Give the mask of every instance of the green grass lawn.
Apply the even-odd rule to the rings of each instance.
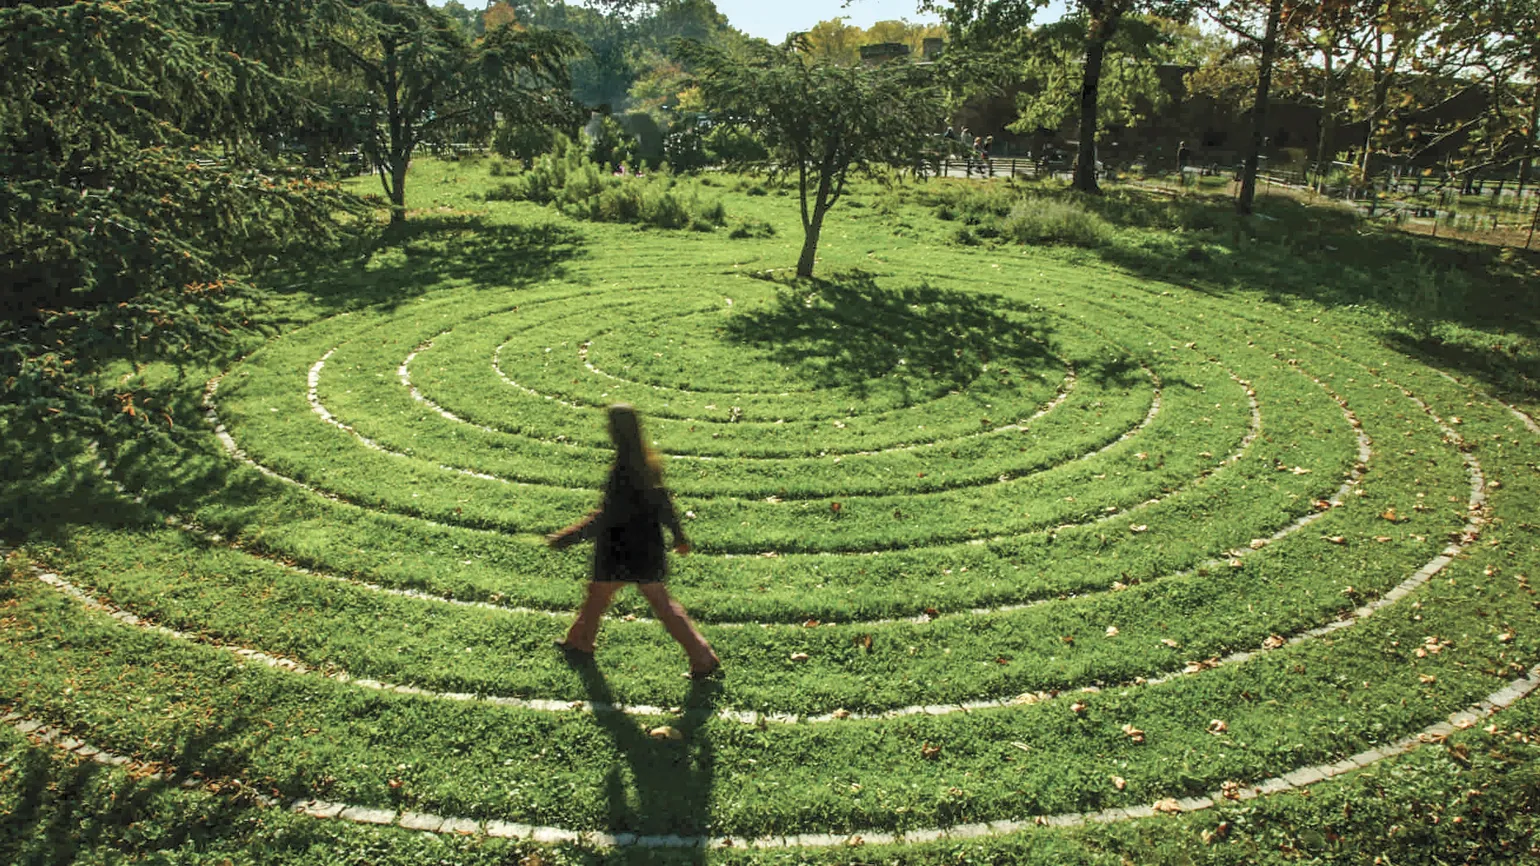
[[[0,861],[24,863],[1036,863],[1533,862],[1540,776],[1538,697],[1495,711],[1479,704],[1540,664],[1540,610],[1528,577],[1540,567],[1540,434],[1520,413],[1540,410],[1536,258],[1382,231],[1344,212],[1264,198],[1258,220],[1238,221],[1222,199],[1121,188],[1087,201],[1047,183],[943,181],[864,186],[830,215],[815,281],[789,277],[801,240],[795,192],[760,179],[712,175],[669,183],[691,206],[725,208],[727,226],[669,230],[575,221],[553,207],[497,200],[487,161],[420,161],[413,170],[410,225],[349,261],[275,279],[248,346],[217,369],[139,372],[169,410],[166,437],[97,451],[1,492],[14,521],[0,598],[0,710],[129,761],[112,767],[0,726]],[[634,593],[623,594],[601,633],[596,667],[572,669],[551,649],[581,594],[587,559],[540,542],[594,506],[609,459],[603,409],[620,400],[640,408],[697,552],[675,561],[670,584],[725,661],[726,677],[704,686],[680,678],[686,660]],[[311,798],[382,812],[388,826],[298,814],[288,806]],[[1372,754],[1306,786],[1249,797],[1269,779]],[[69,444],[5,442],[7,461]],[[1434,726],[1473,706],[1481,718],[1451,733]],[[1178,801],[1230,791],[1209,809]]]

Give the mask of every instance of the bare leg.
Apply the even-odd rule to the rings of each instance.
[[[568,647],[583,652],[593,652],[599,627],[604,613],[608,608],[614,596],[623,584],[619,582],[609,581],[592,581],[587,584],[586,595],[575,620],[565,638],[565,642]]]
[[[669,595],[665,585],[660,582],[638,584],[638,588],[649,603],[654,613],[670,634],[686,651],[692,671],[706,671],[719,665],[718,658],[708,643],[691,621],[682,606]]]

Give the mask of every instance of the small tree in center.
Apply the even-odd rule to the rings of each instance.
[[[913,168],[920,166],[943,114],[941,96],[927,68],[900,61],[872,67],[839,65],[816,61],[800,38],[779,47],[757,46],[741,57],[689,40],[675,46],[682,60],[695,68],[708,105],[729,122],[743,123],[767,142],[771,169],[798,176],[804,241],[796,272],[799,277],[811,277],[825,216],[845,192],[851,172],[869,172],[876,167]]]

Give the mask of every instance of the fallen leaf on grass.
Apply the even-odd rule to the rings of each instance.
[[[831,714],[834,719],[845,719],[851,717],[851,713],[849,710],[842,708],[837,709]]]
[[[1180,813],[1182,809],[1179,803],[1173,798],[1166,798],[1156,802],[1153,806],[1153,810],[1159,813],[1174,814]]]
[[[1266,649],[1275,649],[1280,648],[1286,644],[1286,640],[1278,635],[1274,634],[1263,640],[1262,646]]]
[[[1345,545],[1347,540],[1344,536],[1327,536],[1323,539],[1331,543],[1339,545]]]
[[[1030,746],[1024,742],[1018,741],[1012,741],[1011,745],[1014,747],[1019,749],[1024,752],[1030,751]]]
[[[934,746],[927,742],[922,745],[921,754],[924,759],[931,760],[936,758],[942,749],[938,746]]]
[[[1115,626],[1108,626],[1106,630],[1106,637],[1116,637],[1119,633],[1119,629]]]
[[[790,655],[790,660],[796,662],[806,661],[809,659],[809,655],[804,652],[797,652]]]
[[[1379,543],[1383,543],[1391,541],[1393,539],[1389,536],[1376,536],[1374,540]]]
[[[1145,740],[1145,732],[1129,724],[1122,725],[1122,731],[1129,740],[1137,744],[1142,744]]]
[[[1116,775],[1110,777],[1113,785],[1117,790],[1121,791],[1125,790],[1127,783],[1124,778]]]
[[[1209,733],[1217,735],[1228,731],[1228,725],[1224,720],[1214,719],[1210,721],[1207,729]]]
[[[1169,638],[1164,638],[1160,642],[1171,649],[1179,648],[1179,642]]]
[[[1135,533],[1142,533],[1148,530],[1149,527],[1146,525],[1140,524],[1130,526],[1130,530]]]
[[[676,728],[664,725],[653,729],[648,732],[653,739],[678,741],[683,739],[683,733]]]
[[[1072,713],[1079,714],[1083,713],[1087,709],[1087,705],[1082,702],[1074,702],[1070,708]]]
[[[1424,684],[1430,684],[1436,682],[1436,676],[1432,675],[1423,674],[1419,676],[1419,681]]]
[[[1266,546],[1270,543],[1267,539],[1258,538],[1250,541],[1248,545],[1251,549],[1256,550],[1260,549]]]
[[[1232,800],[1239,799],[1240,793],[1240,784],[1232,780],[1228,780],[1221,783],[1221,794],[1222,798]]]
[[[1215,841],[1224,839],[1228,834],[1230,826],[1227,822],[1222,822],[1212,830],[1203,830],[1200,834],[1202,841],[1206,844],[1211,844]]]

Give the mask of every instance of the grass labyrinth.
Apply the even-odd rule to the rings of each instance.
[[[933,839],[938,828],[1134,807],[1240,788],[1384,747],[1446,719],[1529,673],[1540,637],[1523,575],[1537,557],[1525,522],[1540,492],[1534,431],[1504,405],[1347,329],[1249,297],[1217,298],[1053,259],[932,250],[894,253],[881,271],[801,284],[750,277],[729,242],[683,261],[633,233],[539,285],[514,291],[460,285],[320,319],[275,337],[208,385],[210,424],[178,432],[176,443],[111,455],[112,480],[168,521],[120,528],[78,527],[69,544],[29,552],[79,593],[23,580],[0,635],[5,654],[30,660],[0,673],[10,707],[105,750],[294,798],[567,831],[771,841],[798,834]],[[640,407],[698,551],[676,562],[671,585],[724,659],[721,684],[686,683],[683,656],[630,593],[604,625],[596,670],[572,670],[551,650],[581,589],[585,558],[546,550],[539,539],[593,507],[609,457],[602,412],[617,400]],[[242,659],[237,649],[292,661],[287,669]],[[83,596],[138,619],[111,618]],[[668,723],[682,740],[648,736]]]

